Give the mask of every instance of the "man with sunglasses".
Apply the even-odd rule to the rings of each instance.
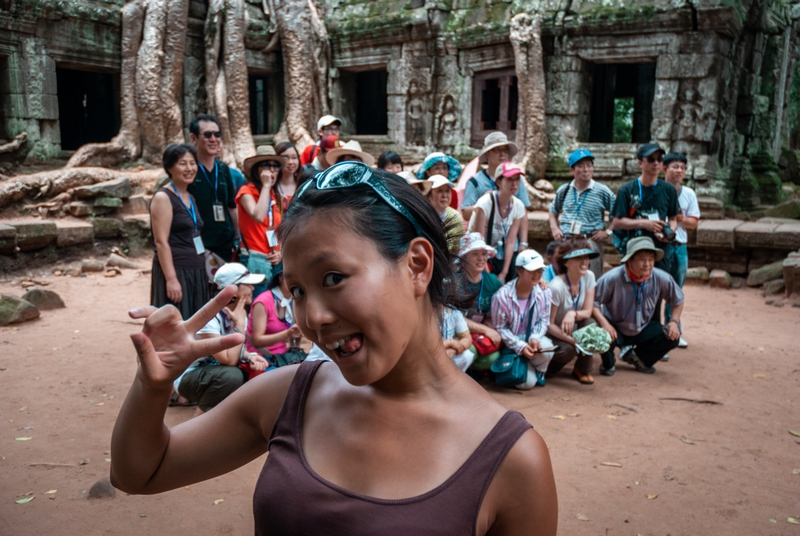
[[[330,137],[333,139],[338,140],[342,123],[340,119],[331,115],[325,115],[318,120],[317,127],[317,133],[320,139],[316,143],[306,146],[300,155],[300,166],[319,162],[314,166],[318,169],[326,169],[328,165],[321,156],[324,152],[334,147],[323,145],[324,138]],[[333,141],[328,140],[329,144]]]
[[[229,167],[220,160],[223,146],[220,121],[213,115],[202,114],[195,117],[190,124],[190,139],[197,149],[198,170],[194,181],[187,190],[193,195],[204,224],[201,234],[205,248],[228,262],[232,260],[238,235],[238,216],[235,201],[236,192]]]
[[[648,143],[641,146],[637,152],[638,163],[641,169],[641,177],[623,184],[618,191],[613,214],[614,244],[625,255],[628,241],[634,237],[643,236],[650,237],[659,249],[664,252],[664,256],[655,266],[669,272],[670,254],[670,244],[674,239],[679,217],[681,213],[675,188],[664,180],[658,180],[662,167],[664,151],[657,143]]]

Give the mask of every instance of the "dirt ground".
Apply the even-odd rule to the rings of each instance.
[[[795,337],[800,329],[800,308],[768,306],[757,290],[722,290],[688,287],[684,323],[689,349],[672,351],[670,362],[658,364],[656,375],[643,375],[620,363],[615,377],[597,377],[594,386],[583,386],[565,376],[551,380],[546,387],[524,393],[492,391],[494,396],[509,408],[521,411],[543,436],[551,452],[559,496],[559,533],[565,535],[800,535],[800,526],[787,523],[787,517],[800,518],[800,462],[800,439],[788,432],[800,429],[800,354]],[[264,457],[220,478],[157,496],[129,496],[119,491],[113,499],[87,500],[89,487],[108,474],[110,437],[114,420],[135,372],[135,355],[127,335],[139,325],[126,317],[127,309],[149,302],[149,276],[127,270],[121,277],[45,277],[68,305],[66,309],[45,312],[38,321],[0,329],[0,535],[253,534],[251,497]],[[192,408],[169,408],[169,425],[191,418]],[[718,401],[720,405],[668,400],[668,396]],[[21,288],[0,281],[0,292],[21,295]],[[25,504],[15,504],[30,493],[36,498]]]

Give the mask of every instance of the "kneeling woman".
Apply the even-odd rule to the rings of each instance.
[[[593,359],[591,354],[587,354],[577,348],[576,343],[572,335],[573,331],[591,323],[596,282],[594,274],[589,268],[591,259],[596,258],[599,254],[593,250],[585,240],[571,240],[561,244],[556,250],[555,257],[559,275],[551,280],[552,304],[548,334],[559,347],[548,367],[547,376],[551,377],[577,357],[572,374],[580,383],[591,385],[594,381],[592,375]]]
[[[132,336],[140,362],[134,383],[120,412],[112,439],[111,483],[128,493],[157,493],[213,478],[269,453],[254,493],[255,534],[401,535],[434,534],[556,535],[558,511],[556,491],[546,444],[519,413],[507,410],[477,384],[450,363],[436,321],[445,305],[459,306],[452,292],[455,285],[442,224],[430,204],[399,177],[356,163],[335,164],[296,193],[280,230],[286,283],[293,296],[294,317],[304,336],[321,347],[332,362],[315,361],[281,368],[249,382],[209,413],[170,429],[162,424],[173,378],[199,355],[241,342],[241,335],[195,342],[193,333],[231,298],[233,288],[223,292],[191,319],[183,323],[174,307],[134,310],[131,316],[146,319],[143,331]]]

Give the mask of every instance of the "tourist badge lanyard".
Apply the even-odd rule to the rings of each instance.
[[[646,212],[643,208],[642,213],[648,220],[661,221],[657,210],[653,210],[651,209]],[[643,189],[641,181],[641,176],[637,180],[639,191],[639,196],[640,204],[643,205]],[[658,183],[657,179],[653,186],[654,189]],[[651,197],[653,194],[651,192]]]
[[[575,218],[570,225],[570,231],[569,231],[571,235],[579,235],[581,230],[582,224],[578,219],[582,206],[586,200],[588,196],[583,196],[578,203],[578,197],[577,190],[573,184],[572,189],[574,203],[577,207],[575,210]]]
[[[502,248],[510,227],[506,225],[505,218],[502,217],[502,213],[500,213],[500,222],[503,232],[503,239],[499,241],[497,247]],[[512,203],[512,199],[509,199],[506,216],[507,218],[510,214]],[[498,208],[500,207],[499,200],[499,195],[497,191],[495,191],[495,196]],[[494,225],[494,222],[491,223]]]
[[[192,240],[198,255],[205,254],[205,249],[197,225],[197,216],[196,209],[193,198],[190,195],[190,203],[188,208],[184,203],[180,195],[171,181],[169,184],[181,201],[182,204],[189,214],[194,224],[194,235]]]
[[[532,326],[532,318],[536,303],[535,301],[536,299],[533,295],[536,287],[534,287],[529,295],[528,300],[529,305],[528,310],[526,315],[521,318],[517,330],[518,334],[523,325],[526,325],[525,340],[525,344],[528,344],[530,337]]]
[[[485,315],[481,311],[481,304],[483,285],[484,281],[483,274],[481,274],[481,279],[480,283],[479,292],[476,303],[478,312],[472,316],[472,320],[477,323],[482,323],[484,319]]]
[[[568,288],[569,288],[570,296],[573,302],[573,308],[577,315],[578,310],[580,297],[582,290],[582,282],[583,281],[579,280],[579,292],[577,296],[574,295],[573,290],[571,284],[567,275],[565,275],[566,280]]]
[[[636,306],[636,322],[637,328],[644,324],[643,317],[642,304],[644,300],[645,289],[646,281],[639,284],[638,290],[635,282],[631,281],[632,286],[635,298]]]
[[[273,214],[273,205],[276,203],[272,196],[272,193],[270,193],[270,200],[268,204],[267,218],[268,222],[268,226],[266,232],[267,241],[270,248],[277,248],[279,245],[277,235],[274,229]]]
[[[214,168],[215,180],[213,185],[215,201],[212,206],[213,208],[214,222],[225,222],[225,216],[223,204],[219,201],[218,192],[218,164],[216,160],[214,162]],[[210,186],[212,185],[210,178],[202,164],[199,165],[200,169]]]

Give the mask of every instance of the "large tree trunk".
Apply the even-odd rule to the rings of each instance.
[[[256,153],[252,138],[249,112],[248,77],[244,41],[245,25],[243,0],[210,0],[205,26],[205,56],[206,88],[209,112],[217,116],[222,126],[223,139],[230,141],[225,147],[224,160],[241,168],[244,159]]]
[[[320,116],[329,113],[327,90],[328,48],[328,38],[326,29],[312,0],[269,0],[270,18],[275,22],[280,38],[283,57],[286,106],[286,115],[278,133],[275,137],[276,141],[288,138],[301,151],[307,145],[314,142],[311,132],[315,131],[315,123]]]
[[[541,16],[536,14],[532,17],[524,12],[514,16],[511,20],[510,38],[515,56],[515,65],[519,88],[519,106],[516,141],[521,150],[516,159],[527,172],[531,183],[545,176],[547,157],[547,137],[545,127],[545,106],[546,90],[541,39]]]
[[[150,162],[159,163],[164,149],[168,144],[184,142],[180,104],[179,105],[188,14],[189,0],[128,0],[122,11],[121,129],[109,143],[93,143],[82,146],[68,161],[67,168],[93,164],[112,166],[141,157]]]

